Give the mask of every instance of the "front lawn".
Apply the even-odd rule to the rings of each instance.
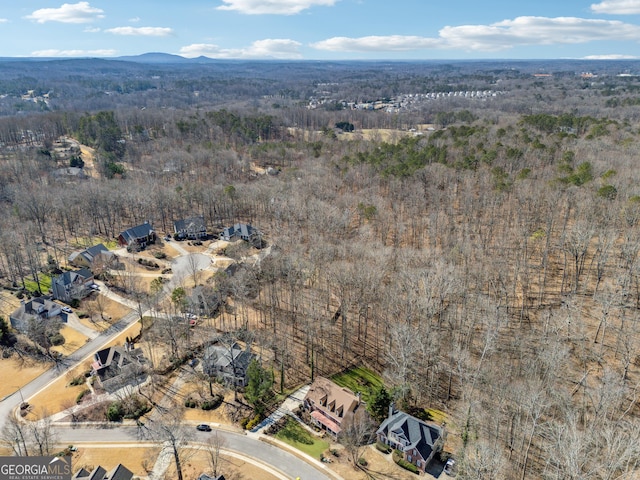
[[[342,387],[344,387],[356,393],[360,392],[362,396],[362,399],[365,403],[369,401],[370,394],[384,384],[380,376],[365,367],[357,367],[335,375],[331,378],[333,382]]]
[[[286,424],[279,432],[275,434],[276,438],[296,448],[316,459],[320,459],[321,454],[329,448],[329,443],[314,436],[295,420],[289,418]]]

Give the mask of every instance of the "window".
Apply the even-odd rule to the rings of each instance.
[[[416,463],[416,466],[419,468],[421,468],[421,462],[419,459]]]
[[[410,455],[408,455],[407,458],[408,461],[411,462],[412,462],[412,456]]]

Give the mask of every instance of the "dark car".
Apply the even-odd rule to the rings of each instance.
[[[209,425],[205,424],[200,424],[198,425],[197,425],[196,429],[200,431],[209,432],[211,431],[211,427]]]

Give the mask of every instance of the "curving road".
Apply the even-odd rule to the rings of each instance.
[[[30,398],[71,369],[88,359],[108,342],[136,323],[139,317],[135,309],[108,329],[89,341],[73,353],[58,362],[51,368],[13,394],[7,396],[0,401],[0,432],[4,427],[7,419],[23,400]],[[322,472],[300,458],[286,451],[259,440],[259,435],[244,435],[216,429],[219,436],[224,439],[226,450],[240,452],[245,456],[254,458],[265,464],[270,465],[292,479],[299,477],[304,480],[326,480],[334,477]],[[97,438],[101,442],[141,442],[141,432],[138,427],[120,426],[99,428],[78,426],[66,427],[58,425],[54,427],[59,442],[65,444],[91,442],[95,443]],[[184,279],[196,269],[203,270],[211,265],[211,258],[203,254],[190,254],[174,259],[173,265],[174,277],[169,285],[173,286]],[[199,439],[205,440],[212,433],[198,432]],[[165,291],[170,291],[168,287]]]

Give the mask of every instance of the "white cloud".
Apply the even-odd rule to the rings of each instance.
[[[596,13],[613,14],[625,15],[628,14],[640,14],[640,0],[605,0],[599,3],[590,5],[591,10]]]
[[[107,49],[97,50],[68,50],[49,49],[45,50],[41,50],[32,52],[31,56],[36,57],[94,57],[115,56],[117,52],[116,50]]]
[[[0,18],[0,23],[8,23],[9,21],[8,19],[4,18]]]
[[[220,10],[224,10],[237,11],[244,14],[275,14],[288,15],[297,14],[306,9],[316,6],[332,6],[339,0],[221,0],[226,4],[216,7]]]
[[[636,59],[640,58],[640,57],[632,55],[620,54],[606,54],[602,55],[591,55],[583,57],[583,59],[588,60],[619,60],[632,59]]]
[[[620,41],[625,40],[640,41],[640,27],[618,21],[599,20],[570,17],[559,17],[555,18],[524,16],[509,20],[505,20],[488,25],[474,25],[446,26],[439,31],[439,36],[434,38],[413,36],[376,36],[355,38],[335,37],[312,44],[314,48],[322,50],[367,52],[371,51],[384,52],[430,49],[457,49],[469,51],[497,51],[519,46],[541,45],[577,44],[600,40]]]
[[[124,27],[117,27],[103,30],[106,32],[111,33],[118,35],[135,36],[153,36],[160,37],[169,36],[173,34],[173,30],[171,28],[163,27],[134,27],[126,26]]]
[[[301,45],[298,41],[286,39],[264,39],[252,43],[249,47],[237,49],[225,49],[213,44],[194,44],[182,47],[179,54],[189,58],[194,58],[199,56],[203,56],[220,59],[243,58],[249,58],[296,59],[302,58],[299,49]]]
[[[355,38],[343,37],[335,37],[322,41],[311,44],[312,47],[320,50],[339,51],[379,52],[380,51],[405,51],[443,47],[442,43],[439,39],[415,36],[391,35],[393,36],[371,36]]]
[[[38,23],[44,23],[51,21],[66,23],[90,23],[97,19],[104,18],[104,11],[98,8],[91,7],[88,2],[83,1],[75,4],[64,4],[58,8],[45,8],[34,11],[32,14],[25,17]]]
[[[97,27],[88,27],[83,30],[86,33],[97,33],[101,31],[101,28]]]

